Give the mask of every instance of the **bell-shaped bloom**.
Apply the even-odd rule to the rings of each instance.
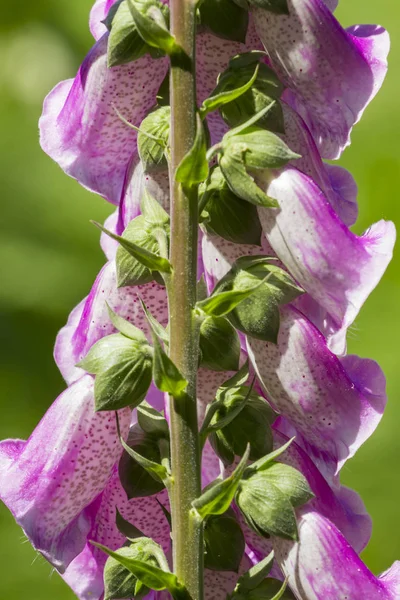
[[[307,123],[324,158],[335,159],[349,143],[350,132],[354,124],[358,122],[365,108],[381,87],[387,71],[387,57],[390,44],[388,34],[382,27],[371,25],[353,27],[347,30],[342,28],[323,0],[288,0],[289,15],[279,15],[257,7],[253,12],[256,28],[268,54],[272,67],[288,89],[285,98]]]
[[[284,573],[288,578],[289,585],[299,600],[323,600],[331,598],[337,600],[397,600],[400,596],[400,561],[395,562],[389,570],[377,577],[368,569],[337,527],[323,515],[308,508],[300,509],[299,529],[299,542],[294,543],[275,539],[274,546],[276,557]]]
[[[280,209],[259,209],[259,214],[264,233],[275,253],[299,284],[320,307],[318,313],[310,317],[330,341],[331,348],[339,353],[344,351],[346,330],[353,322],[363,304],[382,277],[392,257],[396,234],[393,223],[382,220],[372,226],[360,237],[350,231],[342,222],[321,190],[312,179],[296,169],[289,167],[271,177],[266,193],[278,200]]]
[[[323,192],[337,215],[347,226],[354,225],[358,214],[357,197],[358,190],[355,180],[347,170],[340,166],[327,164],[322,161],[319,151],[309,129],[303,119],[287,104],[282,102],[285,130],[284,139],[293,152],[300,154],[300,158],[295,160],[293,164],[299,170],[308,175]]]
[[[331,479],[336,475],[344,463],[374,431],[382,416],[386,402],[385,379],[380,367],[374,361],[350,355],[340,359],[328,349],[325,338],[307,318],[290,304],[281,308],[281,323],[277,345],[248,337],[247,342],[249,355],[258,376],[272,405],[294,426],[300,435],[299,441],[313,457],[323,473]]]
[[[31,542],[59,571],[63,572],[70,562],[83,548],[91,523],[91,512],[86,508],[104,488],[121,453],[121,446],[117,437],[115,413],[94,413],[93,377],[84,375],[57,398],[27,441],[17,440],[6,440],[0,443],[0,497],[9,508]],[[122,435],[127,436],[132,412],[127,408],[119,412]]]

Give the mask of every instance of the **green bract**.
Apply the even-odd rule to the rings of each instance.
[[[270,426],[275,419],[275,413],[264,399],[246,387],[241,387],[227,392],[222,405],[211,421],[211,425],[215,430],[210,435],[210,441],[216,453],[226,465],[232,464],[236,456],[241,456],[250,443],[250,460],[257,460],[272,450],[273,441]],[[223,424],[224,413],[231,408],[240,408],[227,424]],[[219,421],[223,426],[219,428]]]
[[[145,172],[155,171],[161,169],[165,169],[167,166],[166,153],[168,156],[168,146],[170,126],[170,116],[171,112],[169,106],[161,106],[147,115],[141,124],[137,139],[139,155]]]
[[[137,329],[138,333],[135,339],[130,338],[120,333],[107,336],[94,344],[88,354],[78,365],[90,373],[96,375],[94,390],[96,411],[118,410],[127,406],[137,406],[144,398],[151,383],[152,375],[152,349],[143,334]]]
[[[169,8],[159,0],[127,0],[130,12],[138,32],[144,41],[150,46],[160,50],[169,55],[179,54],[183,51],[176,42],[174,36],[171,35],[168,28],[169,14]]]
[[[178,167],[175,174],[176,181],[182,184],[182,186],[189,188],[206,180],[208,175],[209,169],[208,162],[206,157],[207,151],[206,135],[205,134],[204,126],[198,113],[196,116],[196,133],[193,145],[189,152],[185,155]]]
[[[237,504],[250,527],[263,537],[276,536],[294,540],[298,539],[296,519],[294,509],[310,500],[313,496],[306,479],[300,472],[290,466],[275,462],[273,458],[278,454],[274,453],[271,457],[264,457],[249,467],[245,471],[235,498]]]
[[[205,555],[204,560],[205,567],[212,570],[223,571],[238,571],[243,555],[245,548],[245,542],[244,535],[232,509],[222,515],[218,516],[211,516],[206,520],[204,530]]]
[[[119,531],[128,539],[132,541],[133,540],[140,537],[144,537],[144,534],[131,523],[124,518],[121,514],[117,507],[116,512],[116,525]]]
[[[138,422],[142,430],[147,434],[153,435],[157,438],[162,437],[168,439],[169,435],[169,429],[168,424],[164,416],[144,400],[137,408],[137,412]]]
[[[104,572],[105,600],[116,600],[131,599],[133,596],[140,599],[151,591],[147,587],[138,585],[138,579],[125,567],[115,558],[109,557],[105,565]],[[127,558],[136,558],[143,554],[134,546],[119,548],[118,554]],[[140,590],[137,590],[137,585]]]
[[[247,290],[259,282],[259,286],[252,295],[245,299],[229,313],[228,318],[235,327],[246,334],[255,338],[276,343],[280,324],[279,306],[291,302],[303,292],[296,284],[290,275],[271,261],[275,260],[261,255],[259,256],[245,256],[237,260],[229,272],[218,283],[213,293],[217,294],[225,292]]]
[[[283,91],[283,86],[275,74],[262,60],[266,54],[256,51],[239,55],[231,59],[228,68],[219,76],[217,86],[213,93],[232,90],[239,88],[245,84],[253,74],[256,67],[258,67],[255,81],[248,91],[229,103],[225,103],[220,109],[221,115],[231,128],[244,123],[250,118],[275,101],[268,112],[257,122],[258,126],[282,133],[284,132],[283,113],[279,99]]]
[[[217,371],[222,371],[237,370],[239,364],[240,352],[240,343],[238,335],[235,329],[225,317],[205,317],[200,327],[200,346],[201,366]]]
[[[202,0],[199,10],[200,14],[200,23],[214,34],[221,38],[245,43],[249,17],[247,11],[233,2],[233,0]]]
[[[261,245],[261,238],[262,230],[256,206],[244,201],[232,192],[222,174],[220,167],[216,166],[212,171],[210,180],[204,190],[202,201],[204,209],[201,215],[203,226],[211,233],[216,234],[225,239],[234,243],[243,244]]]
[[[159,492],[164,488],[163,482],[154,478],[134,459],[124,449],[119,464],[119,476],[122,485],[129,499],[149,496]],[[131,428],[127,442],[128,446],[140,455],[157,464],[161,464],[161,456],[157,436],[145,433],[137,423]]]
[[[107,59],[108,68],[131,62],[136,60],[145,54],[152,50],[144,41],[138,32],[134,22],[128,5],[127,0],[121,0],[112,6],[104,22],[110,32],[108,40]],[[156,57],[153,52],[153,57]]]

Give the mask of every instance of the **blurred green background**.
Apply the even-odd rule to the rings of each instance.
[[[57,330],[64,324],[71,309],[88,291],[104,259],[98,246],[98,233],[88,222],[92,218],[102,221],[112,209],[100,198],[86,191],[65,175],[39,148],[37,126],[43,97],[59,80],[73,76],[81,60],[92,42],[86,23],[92,0],[35,0],[20,0],[15,3],[3,3],[0,27],[0,176],[1,183],[0,290],[0,329],[2,337],[0,348],[0,401],[2,409],[0,437],[27,437],[43,413],[64,386],[52,358],[52,348]],[[371,296],[350,333],[349,351],[379,360],[388,378],[389,405],[378,431],[343,470],[343,481],[361,493],[374,520],[374,534],[363,558],[376,574],[389,567],[395,559],[400,559],[399,463],[400,453],[400,402],[400,359],[398,349],[400,334],[399,304],[400,298],[400,257],[398,251],[380,286]],[[380,23],[390,30],[392,41],[389,74],[383,89],[352,134],[353,145],[344,153],[341,163],[353,172],[359,185],[360,218],[356,229],[359,233],[375,221],[385,217],[399,223],[400,205],[398,198],[400,121],[399,114],[400,75],[400,8],[397,0],[373,2],[343,0],[336,14],[345,26],[356,23]],[[37,557],[6,509],[0,506],[0,597],[4,600],[28,598],[32,600],[72,600],[73,595],[42,558]]]

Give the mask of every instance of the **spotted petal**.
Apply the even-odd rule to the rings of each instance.
[[[334,8],[335,2],[325,3],[321,0],[288,0],[289,15],[278,15],[263,9],[255,9],[254,14],[257,31],[267,51],[273,68],[289,90],[286,97],[296,111],[305,119],[324,158],[337,159],[348,143],[352,126],[359,121],[365,108],[381,87],[387,71],[387,56],[389,49],[389,38],[387,32],[380,26],[357,26],[344,30],[328,8]]]
[[[400,593],[400,561],[395,562],[390,569],[378,577],[371,573],[345,538],[330,520],[319,513],[305,509],[302,513],[299,523],[299,543],[287,542],[283,540],[274,540],[274,546],[277,559],[283,571],[289,577],[289,584],[298,599],[317,600],[324,600],[330,598],[337,600],[398,600]]]
[[[86,374],[59,396],[27,441],[7,440],[0,443],[0,495],[35,548],[39,551],[62,573],[70,562],[83,548],[91,523],[91,511],[85,509],[104,488],[121,453],[121,447],[118,440],[114,413],[94,413],[93,378]],[[127,435],[132,411],[128,408],[119,412],[122,434]]]
[[[350,356],[340,359],[329,351],[324,337],[308,319],[291,305],[281,306],[281,327],[276,345],[251,338],[247,339],[249,356],[268,397],[273,405],[295,428],[299,434],[298,441],[314,459],[323,474],[330,480],[336,475],[342,466],[374,431],[382,416],[386,401],[384,376],[379,366],[372,360]]]

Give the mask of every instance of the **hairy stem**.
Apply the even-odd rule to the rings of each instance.
[[[170,135],[171,151],[170,171],[171,193],[171,246],[170,259],[173,269],[168,285],[170,328],[170,356],[189,383],[186,398],[177,400],[170,398],[171,446],[172,474],[173,482],[171,489],[173,550],[174,572],[187,588],[193,600],[201,600],[203,596],[203,550],[202,527],[191,518],[190,512],[191,504],[201,491],[201,473],[196,398],[196,380],[198,361],[198,333],[193,311],[196,300],[198,206],[197,189],[185,190],[175,182],[174,174],[178,165],[193,144],[195,133],[196,99],[195,78],[195,2],[191,0],[171,0],[171,32],[190,60],[172,59],[171,76],[171,131]]]

